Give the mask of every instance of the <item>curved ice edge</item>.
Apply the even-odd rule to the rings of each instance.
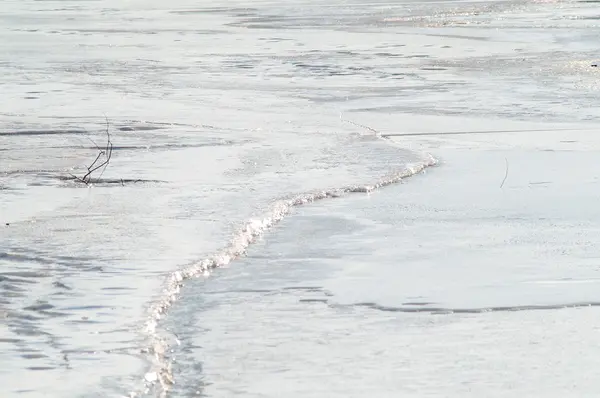
[[[145,332],[150,340],[147,352],[152,355],[152,363],[151,368],[144,376],[144,386],[143,394],[148,394],[153,388],[157,387],[161,390],[155,392],[159,396],[165,396],[173,382],[171,363],[166,355],[170,345],[165,338],[161,336],[157,330],[158,322],[176,300],[185,280],[203,275],[207,276],[212,269],[224,266],[244,254],[249,246],[260,236],[280,221],[290,212],[292,208],[330,198],[337,198],[346,194],[357,193],[369,193],[375,190],[400,182],[404,179],[422,172],[427,168],[438,164],[438,160],[430,154],[426,154],[422,162],[410,164],[400,171],[388,175],[371,185],[353,185],[340,188],[296,195],[289,199],[279,200],[272,205],[271,209],[263,219],[250,219],[233,238],[229,245],[209,258],[174,272],[168,276],[161,298],[150,307],[149,319],[145,325]],[[131,392],[130,397],[139,397],[139,392]]]

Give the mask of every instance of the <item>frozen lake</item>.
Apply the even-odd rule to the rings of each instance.
[[[597,170],[600,72],[597,55],[600,15],[593,1],[370,1],[228,2],[225,6],[202,1],[4,1],[0,14],[0,207],[0,380],[3,397],[209,396],[216,397],[568,396],[597,396],[600,389],[592,370],[597,367],[599,282],[600,184]],[[91,185],[81,182],[98,155],[105,160],[108,130],[112,147],[109,165],[93,172]]]

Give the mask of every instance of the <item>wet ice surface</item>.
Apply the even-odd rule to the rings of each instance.
[[[594,369],[593,334],[570,329],[573,324],[593,326],[594,309],[520,313],[456,314],[449,318],[384,310],[412,308],[473,309],[536,305],[550,306],[594,301],[595,185],[585,170],[594,170],[595,146],[588,143],[597,112],[597,13],[592,2],[344,2],[305,1],[292,4],[238,1],[224,6],[180,0],[172,2],[13,1],[4,3],[0,16],[0,81],[3,106],[0,112],[0,381],[7,396],[103,396],[136,392],[146,372],[168,366],[167,356],[151,366],[152,337],[145,330],[150,305],[164,298],[160,288],[171,271],[200,262],[225,246],[246,219],[263,216],[274,200],[295,194],[373,182],[422,159],[420,152],[439,153],[445,163],[432,174],[372,197],[323,201],[278,228],[245,259],[216,274],[206,285],[196,279],[183,290],[181,300],[159,328],[169,327],[168,342],[177,345],[174,396],[251,394],[278,395],[285,384],[289,394],[342,395],[367,391],[378,396],[394,395],[411,375],[406,363],[438,378],[412,378],[416,390],[436,394],[449,385],[461,397],[449,360],[464,349],[465,336],[481,336],[469,363],[481,377],[473,379],[486,396],[499,386],[478,365],[490,347],[514,341],[512,368],[500,360],[489,368],[506,370],[505,387],[518,384],[517,376],[534,368],[536,355],[553,361],[552,346],[581,359],[580,369]],[[396,137],[394,143],[359,135],[373,132],[339,120],[341,116],[387,133],[580,128],[551,141],[527,131],[494,139]],[[104,143],[105,113],[114,145],[113,157],[99,184],[89,189],[67,178],[83,174]],[[504,189],[499,191],[506,156],[511,171]],[[430,330],[437,345],[411,338]],[[426,325],[450,327],[443,340]],[[380,239],[382,234],[407,244],[392,247]],[[395,354],[408,345],[416,351],[407,359]],[[570,379],[593,392],[584,375]],[[404,369],[404,380],[380,369]],[[542,381],[528,384],[532,392],[540,392]],[[397,332],[408,323],[415,334]],[[283,289],[307,284],[317,289]],[[557,381],[552,372],[534,373]],[[498,322],[505,335],[489,327]],[[575,370],[553,367],[556,374]],[[556,166],[557,173],[539,177]],[[438,266],[442,255],[449,267]]]
[[[600,142],[585,131],[529,132],[530,141],[521,139],[519,149],[509,148],[515,134],[419,136],[413,143],[425,149],[436,146],[442,165],[385,190],[300,208],[248,251],[248,256],[207,278],[191,281],[167,321],[179,340],[172,355],[179,384],[174,387],[174,396],[318,397],[323,395],[344,397],[417,395],[422,396],[593,396],[600,386],[591,369],[598,367],[598,319],[600,272],[596,242],[600,233],[600,213],[596,206],[600,176],[595,168]]]
[[[174,396],[333,396],[395,396],[409,394],[428,396],[505,396],[514,394],[532,396],[591,395],[600,388],[592,370],[597,366],[597,309],[588,307],[546,311],[505,311],[474,313],[404,312],[402,308],[407,295],[410,302],[424,301],[436,286],[432,284],[407,287],[416,279],[409,270],[413,262],[379,255],[377,264],[367,254],[361,258],[346,255],[345,246],[335,243],[344,237],[364,248],[366,239],[381,240],[381,233],[373,234],[358,222],[327,215],[314,216],[310,210],[299,217],[293,217],[282,224],[280,234],[264,247],[255,247],[265,254],[251,256],[236,267],[217,272],[201,291],[202,295],[186,295],[173,315],[185,320],[179,326],[181,345],[176,348],[176,374],[183,383],[174,387]],[[393,310],[364,305],[355,298],[360,295],[377,302],[377,293],[361,291],[351,293],[339,288],[340,281],[356,286],[351,275],[345,275],[347,268],[373,267],[369,278],[379,277],[378,290],[390,293],[390,284],[394,283]],[[292,248],[283,241],[288,227],[307,229],[315,236]],[[346,227],[332,237],[329,230],[314,233],[314,224]],[[396,265],[393,283],[383,271]],[[460,284],[465,275],[456,269],[453,278]],[[476,306],[483,296],[475,294],[469,303]],[[521,289],[521,303],[527,302]],[[345,271],[331,272],[334,267]]]

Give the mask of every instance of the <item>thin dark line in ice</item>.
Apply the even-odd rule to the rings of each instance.
[[[562,128],[558,129],[526,129],[504,130],[494,130],[472,131],[461,131],[439,132],[423,132],[393,133],[381,134],[381,137],[385,138],[392,137],[419,136],[435,136],[454,135],[489,134],[515,133],[530,132],[544,132],[567,131],[583,131],[598,130],[595,128]]]
[[[556,304],[538,305],[495,306],[476,308],[463,308],[441,307],[429,307],[424,305],[416,307],[399,307],[387,306],[374,303],[336,304],[327,303],[332,307],[364,307],[375,310],[387,312],[418,313],[445,314],[478,314],[492,312],[513,312],[522,311],[545,310],[551,310],[571,308],[590,307],[596,307],[600,306],[600,302],[590,301],[592,302],[580,302]]]

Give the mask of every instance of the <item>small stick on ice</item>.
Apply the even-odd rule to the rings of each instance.
[[[503,188],[504,185],[508,176],[509,168],[509,164],[507,158],[505,158],[506,167],[505,171],[505,175],[500,186],[500,188]]]
[[[97,180],[101,178],[112,157],[113,146],[109,129],[109,124],[108,119],[105,115],[106,125],[106,129],[105,131],[107,139],[106,148],[100,148],[94,141],[90,139],[96,146],[98,153],[95,159],[90,166],[87,166],[87,173],[83,177],[79,177],[72,174],[71,175],[75,180],[84,184],[89,185],[92,181],[92,175],[96,170],[102,169],[100,176]]]

